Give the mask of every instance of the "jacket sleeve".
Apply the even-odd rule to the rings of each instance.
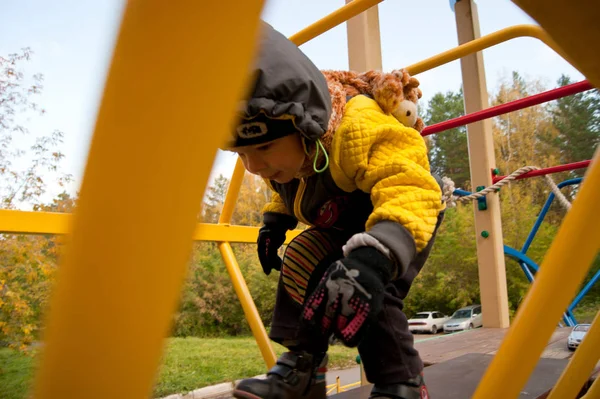
[[[374,209],[365,226],[367,232],[388,247],[402,268],[407,267],[410,262],[429,242],[435,229],[438,215],[444,208],[441,198],[441,190],[435,178],[431,175],[425,142],[416,130],[404,126],[392,116],[384,114],[374,101],[366,98],[354,98],[359,101],[354,104],[348,103],[341,123],[333,138],[331,169],[332,175],[339,187],[349,192],[359,189],[370,194]]]

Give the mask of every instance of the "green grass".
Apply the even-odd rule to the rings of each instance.
[[[250,337],[242,338],[219,338],[211,339],[189,338],[172,338],[167,340],[163,362],[154,392],[154,397],[161,397],[176,393],[185,393],[202,387],[265,373],[266,369],[262,357],[254,339]],[[9,349],[3,348],[0,351],[0,399],[23,399],[27,396],[36,360]],[[356,349],[351,349],[336,345],[330,348],[330,369],[351,367],[355,366]],[[274,346],[278,356],[286,349],[278,345]]]
[[[186,338],[186,339],[169,339],[163,366],[159,376],[159,381],[155,389],[155,396],[165,396],[172,393],[184,393],[201,387],[223,382],[233,381],[241,378],[264,374],[266,369],[258,348],[253,338],[228,338],[212,339]],[[355,366],[356,350],[334,345],[330,350],[330,369]],[[285,350],[282,346],[275,345],[275,350],[278,356]]]
[[[34,369],[35,360],[31,357],[26,356],[7,348],[0,348],[0,399],[22,399],[26,397],[30,384]]]
[[[585,304],[575,308],[574,313],[578,323],[591,323],[596,315],[600,309],[600,304]]]

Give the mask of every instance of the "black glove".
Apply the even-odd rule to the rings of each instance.
[[[325,337],[333,334],[347,346],[353,347],[358,345],[370,321],[382,310],[384,289],[392,277],[393,265],[392,261],[374,247],[366,246],[353,250],[347,257],[340,260],[331,265],[314,291],[305,303],[301,320],[315,333],[318,329]]]
[[[257,243],[259,260],[265,274],[269,275],[272,269],[281,270],[282,260],[278,255],[277,251],[282,246],[285,241],[287,231],[295,228],[297,224],[297,220],[292,216],[284,214],[267,212],[263,216],[264,225],[259,231]]]

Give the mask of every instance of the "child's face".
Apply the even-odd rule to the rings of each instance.
[[[251,173],[279,183],[286,183],[292,180],[302,168],[305,158],[304,148],[299,134],[293,134],[269,142],[251,146],[237,147],[231,148],[230,150],[239,154],[246,169]]]

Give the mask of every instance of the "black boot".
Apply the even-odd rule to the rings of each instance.
[[[405,382],[393,384],[375,384],[375,385],[371,392],[370,399],[378,398],[382,399],[386,398],[393,399],[430,399],[422,374]]]
[[[276,364],[267,374],[267,379],[252,378],[243,380],[238,384],[233,393],[234,398],[245,399],[326,399],[325,375],[327,360],[327,354],[315,356],[305,352],[286,352],[278,359]]]

